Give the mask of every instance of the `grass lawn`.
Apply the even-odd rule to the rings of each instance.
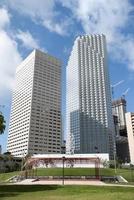
[[[117,175],[121,175],[123,177],[129,182],[134,182],[134,170],[132,171],[129,169],[117,169]]]
[[[91,168],[65,168],[64,171],[65,176],[73,175],[76,176],[93,175],[95,174],[95,170]],[[40,168],[42,169],[37,169],[37,176],[62,176],[62,168]],[[134,182],[134,171],[132,172],[131,170],[127,169],[117,169],[117,175],[121,175],[122,176],[127,180],[130,182]],[[115,174],[114,169],[106,168],[102,168],[104,169],[100,169],[100,175],[107,176],[114,176]],[[10,173],[4,173],[0,174],[0,182],[2,182],[6,180],[15,175],[19,174],[21,172],[12,172]]]
[[[134,188],[115,187],[91,186],[54,186],[32,185],[23,186],[25,185],[1,185],[0,188],[0,199],[3,200],[133,200],[134,198]]]
[[[19,172],[15,171],[16,172],[4,173],[0,173],[0,182],[6,181],[7,180],[12,177],[16,175],[18,175]]]
[[[93,168],[66,168],[64,170],[64,174],[67,176],[75,175],[74,176],[95,175],[95,169]],[[58,175],[57,176],[61,175],[62,177],[62,168],[40,168],[42,169],[37,169],[37,175],[40,176],[53,176],[56,175],[54,176]],[[114,170],[112,169],[100,169],[100,173],[101,175],[110,176],[114,175]]]
[[[76,176],[93,175],[95,174],[95,170],[91,168],[65,168],[64,172],[66,176],[72,175]],[[62,168],[44,168],[40,169],[37,169],[37,175],[40,176],[51,176],[58,175],[56,176],[61,175],[62,177]],[[127,180],[130,182],[134,182],[134,169],[133,172],[129,169],[117,169],[117,175],[121,175],[122,176]],[[115,174],[115,170],[110,168],[104,168],[100,169],[100,175],[105,176],[114,176]]]

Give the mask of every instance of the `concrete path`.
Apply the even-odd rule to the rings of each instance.
[[[89,185],[104,186],[114,186],[118,187],[116,186],[123,187],[134,187],[134,185],[130,185],[126,184],[125,185],[117,184],[107,184],[101,181],[95,180],[64,180],[64,185]],[[26,179],[24,180],[19,182],[13,183],[16,185],[63,185],[63,180],[41,180],[35,181],[35,179]]]

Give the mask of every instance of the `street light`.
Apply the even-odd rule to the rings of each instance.
[[[116,158],[116,145],[114,141],[114,150],[113,154],[114,158],[114,167],[115,175],[117,175],[117,171]]]
[[[62,173],[63,171],[62,176],[63,174],[62,179],[62,185],[64,185],[64,168],[65,156],[63,156],[62,159],[63,164]]]
[[[133,183],[133,171],[134,167],[133,169],[134,165],[132,164],[130,164],[131,175],[131,179]]]

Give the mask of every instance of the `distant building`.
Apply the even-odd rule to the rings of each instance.
[[[70,148],[67,152],[71,151],[72,137],[74,141],[74,153],[93,153],[97,152],[102,153],[109,153],[110,157],[113,158],[114,148],[114,127],[112,113],[111,100],[110,83],[107,62],[106,39],[104,35],[86,35],[82,36],[78,36],[75,41],[69,59],[67,67],[67,73],[66,78],[67,82],[66,109],[66,135],[70,142]]]
[[[126,124],[125,113],[127,112],[126,109],[126,100],[123,98],[119,98],[121,99],[114,100],[112,103],[112,111],[114,116],[117,116],[117,120],[119,131],[120,132],[116,134],[118,135],[118,134],[121,136],[127,136],[126,128]]]
[[[126,110],[126,101],[125,99],[121,97],[122,98],[113,101],[112,104],[112,109],[114,121],[115,128],[116,148],[116,152],[117,158],[123,162],[129,162],[129,155],[128,140],[127,136],[126,121],[125,115],[127,111]]]
[[[38,50],[34,50],[17,68],[16,73],[16,80],[12,103],[10,122],[9,129],[8,142],[7,149],[12,155],[20,157],[30,154],[59,153],[61,152],[61,88],[61,62],[56,58]]]
[[[134,166],[134,113],[129,112],[127,113],[126,114],[126,124],[127,128],[128,140],[129,149],[130,157],[130,161]]]

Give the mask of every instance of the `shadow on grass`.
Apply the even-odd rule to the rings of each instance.
[[[51,190],[55,190],[61,187],[62,186],[56,185],[1,185],[0,188],[0,193],[3,192],[18,192],[16,193],[23,192],[33,192],[40,191]]]
[[[0,185],[0,198],[9,197],[14,197],[19,195],[24,192],[24,193],[28,192],[32,192],[43,191],[55,190],[61,187],[62,186],[54,185]]]
[[[11,193],[5,192],[7,193],[0,193],[0,198],[9,197],[15,197],[19,195],[18,193]]]

